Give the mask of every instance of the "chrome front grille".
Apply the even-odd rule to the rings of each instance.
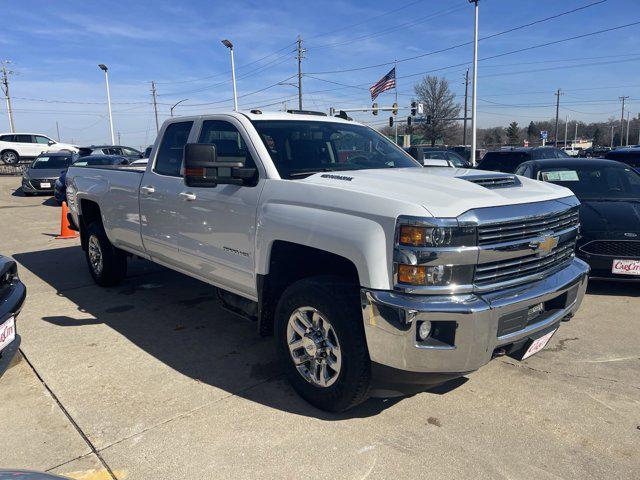
[[[495,284],[520,280],[524,280],[532,276],[538,276],[552,271],[574,258],[575,244],[575,239],[560,244],[547,255],[542,257],[535,254],[531,254],[513,259],[505,260],[482,264],[477,266],[474,278],[474,284],[478,287],[484,287]]]
[[[509,242],[526,239],[549,233],[556,233],[579,225],[579,215],[577,207],[557,213],[520,219],[511,221],[481,225],[478,228],[478,242],[480,246]]]

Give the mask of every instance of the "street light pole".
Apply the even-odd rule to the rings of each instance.
[[[183,102],[187,101],[189,99],[182,99],[174,104],[170,109],[170,116],[173,117],[173,111],[176,106]]]
[[[477,73],[478,51],[478,0],[468,0],[469,2],[474,4],[474,40],[473,63],[472,97],[472,106],[471,110],[472,120],[471,151],[470,160],[472,165],[476,166],[476,153],[477,131]]]
[[[108,75],[108,67],[104,64],[98,64],[99,68],[104,71],[105,77],[106,87],[108,106],[108,113],[110,126],[111,144],[115,146],[115,141],[113,124],[111,104],[110,91]]]
[[[236,85],[235,72],[234,59],[233,44],[227,39],[222,40],[222,44],[227,47],[230,51],[231,71],[232,77],[233,93],[234,111],[238,110],[237,94]]]

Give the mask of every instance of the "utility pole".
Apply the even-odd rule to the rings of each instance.
[[[302,94],[302,69],[301,67],[303,55],[305,51],[302,47],[302,39],[300,35],[298,35],[297,42],[297,51],[298,73],[298,109],[301,110],[303,109]]]
[[[155,86],[155,82],[151,80],[151,90],[153,102],[154,111],[155,115],[155,120],[157,133],[159,133],[159,123],[158,118],[157,101],[157,97],[156,99],[157,92]]]
[[[627,112],[627,128],[626,137],[625,146],[628,146],[629,144],[629,139],[630,121],[630,112]]]
[[[5,95],[6,102],[10,129],[11,133],[15,133],[15,129],[13,115],[9,90],[9,86],[8,75],[14,73],[11,71],[7,71],[6,65],[10,62],[4,60],[2,63],[2,78],[1,82],[3,91]]]
[[[614,125],[611,125],[611,133],[610,148],[613,148],[614,129]]]
[[[61,140],[60,136],[60,132],[59,128],[58,121],[56,121],[56,125],[57,135],[58,142],[62,141]]]
[[[462,144],[466,147],[467,127],[467,121],[468,101],[468,97],[469,75],[469,69],[467,68],[465,76],[465,91],[464,110],[463,133],[463,140]]]
[[[476,152],[477,130],[477,74],[478,52],[478,0],[469,0],[469,3],[474,3],[474,39],[473,62],[472,98],[472,131],[471,152],[470,159],[472,166],[476,166]]]
[[[121,142],[121,135],[119,130],[117,133],[118,141],[118,145],[119,145],[123,144]]]
[[[623,146],[624,124],[624,116],[625,100],[629,98],[628,96],[622,96],[618,98],[622,101],[621,126],[620,127],[620,146]]]
[[[558,139],[559,117],[559,107],[560,95],[562,95],[561,89],[558,89],[556,93],[555,94],[557,98],[556,106],[556,110],[555,129],[554,146],[557,147],[558,145]]]
[[[576,119],[575,124],[574,142],[573,148],[574,147],[577,142],[578,125],[578,121]]]
[[[564,144],[564,148],[568,147],[567,146],[567,142],[568,126],[568,116],[566,116],[565,119],[565,129]]]

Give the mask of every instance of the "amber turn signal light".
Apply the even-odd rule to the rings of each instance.
[[[405,245],[418,246],[422,246],[426,244],[426,229],[423,227],[404,225],[400,227],[400,244]]]
[[[425,285],[427,280],[427,275],[426,266],[417,266],[401,264],[398,267],[398,282],[406,284],[417,285]]]

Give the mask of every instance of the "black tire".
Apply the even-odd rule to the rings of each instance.
[[[4,163],[8,165],[16,165],[18,164],[20,160],[20,156],[19,155],[16,151],[10,150],[4,150],[0,156],[0,158],[3,162]]]
[[[118,249],[112,245],[107,236],[101,223],[97,222],[93,222],[86,228],[86,244],[85,255],[89,269],[91,275],[97,284],[104,287],[114,286],[121,282],[126,275],[127,267],[127,256],[122,250]],[[101,269],[92,260],[91,255],[95,248],[98,248],[101,256]]]
[[[359,299],[359,290],[357,285],[350,284],[340,277],[320,276],[301,280],[288,287],[279,300],[275,314],[275,327],[277,351],[289,381],[298,394],[311,404],[322,410],[333,412],[345,411],[368,399],[371,382],[371,364],[365,338]],[[288,348],[287,326],[289,319],[298,308],[309,306],[315,309],[327,319],[334,331],[340,345],[341,365],[337,378],[332,385],[326,387],[316,385],[305,379],[297,369]]]

